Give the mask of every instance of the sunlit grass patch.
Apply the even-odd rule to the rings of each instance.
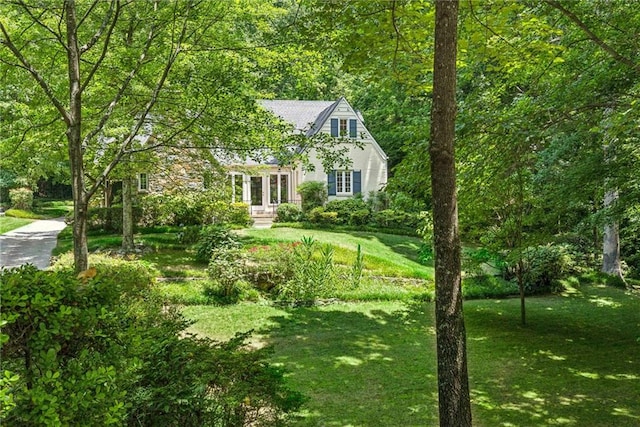
[[[0,235],[23,226],[33,222],[33,219],[21,218],[16,218],[4,216],[0,216]]]

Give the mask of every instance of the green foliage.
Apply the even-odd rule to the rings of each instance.
[[[245,267],[245,278],[260,290],[268,291],[292,279],[294,275],[294,265],[296,261],[295,248],[300,245],[300,242],[292,243],[281,243],[273,245],[257,246],[250,247],[247,251],[247,261]]]
[[[121,424],[126,416],[125,393],[134,361],[121,357],[128,352],[123,344],[133,337],[127,337],[126,324],[135,319],[127,310],[149,290],[144,283],[128,286],[116,277],[112,277],[100,271],[89,283],[78,282],[71,271],[41,272],[30,265],[17,269],[0,272],[0,280],[3,284],[3,303],[2,320],[7,322],[2,332],[10,337],[2,349],[3,367],[21,377],[12,390],[15,406],[1,418],[8,424],[54,425],[69,424],[95,425],[108,424]]]
[[[389,199],[390,199],[388,191],[370,191],[368,197],[366,201],[368,207],[370,211],[374,212],[390,208],[389,207]]]
[[[149,288],[155,281],[158,272],[147,263],[143,261],[133,261],[121,258],[98,254],[92,254],[89,260],[91,266],[95,267],[102,280],[112,280],[118,284],[111,291],[138,294],[141,290]],[[53,271],[73,273],[73,265],[74,261],[72,253],[61,254],[51,268]]]
[[[548,244],[546,245],[525,248],[520,256],[522,261],[522,269],[521,273],[523,281],[527,294],[538,294],[542,293],[555,292],[561,289],[560,279],[575,271],[576,266],[571,246],[565,245]],[[511,266],[507,268],[507,279],[518,275],[517,269],[519,264],[519,258],[508,258],[507,260]]]
[[[25,219],[43,219],[44,217],[31,211],[16,209],[7,209],[9,210],[5,211],[5,215],[9,217]]]
[[[236,286],[237,282],[243,279],[245,275],[244,267],[245,263],[245,254],[237,246],[226,243],[215,247],[211,251],[211,255],[207,270],[210,278],[215,281],[220,285],[222,296],[226,298],[229,303],[237,301],[240,294],[240,289]]]
[[[3,425],[194,425],[218,426],[276,425],[282,421],[286,412],[296,409],[302,402],[301,396],[287,388],[281,371],[266,364],[267,350],[247,350],[244,342],[248,335],[239,336],[227,343],[217,343],[184,333],[189,324],[175,309],[164,307],[153,295],[149,271],[142,264],[91,257],[97,274],[84,280],[76,279],[68,259],[56,264],[56,271],[40,271],[31,266],[0,271],[0,279],[3,289],[3,309],[0,315],[3,371],[0,416]]]
[[[360,243],[357,246],[356,257],[352,267],[351,274],[351,280],[353,288],[358,288],[360,285],[362,280],[364,264],[364,255],[362,252]]]
[[[123,207],[117,205],[110,207],[96,207],[88,209],[87,218],[87,224],[88,230],[102,230],[112,232],[121,233],[123,226]],[[142,214],[142,209],[139,207],[133,207],[133,223],[134,225],[138,223]],[[72,213],[68,215],[72,217]]]
[[[188,245],[196,243],[199,239],[201,235],[202,231],[202,226],[186,226],[182,227],[178,233],[178,241],[182,244]]]
[[[201,230],[200,236],[195,248],[196,250],[195,258],[197,262],[207,263],[211,260],[214,250],[225,248],[238,248],[240,244],[236,235],[230,231],[230,229],[226,227],[217,225],[210,225]]]
[[[407,229],[416,230],[421,224],[420,216],[417,214],[389,209],[388,209],[372,213],[371,222],[372,225],[384,228]]]
[[[297,192],[302,196],[302,212],[306,214],[315,208],[323,206],[326,202],[328,197],[325,183],[318,181],[307,181],[297,187]]]
[[[29,188],[17,188],[9,190],[9,195],[11,202],[11,208],[16,209],[27,211],[31,211],[33,207],[33,191]]]
[[[513,281],[506,280],[498,276],[494,276],[485,274],[477,274],[463,279],[462,288],[464,299],[502,298],[518,294],[518,285]]]
[[[334,249],[329,245],[320,245],[312,237],[303,237],[301,245],[295,247],[294,253],[295,257],[293,278],[280,286],[279,291],[280,297],[287,301],[291,301],[308,303],[325,296],[329,295],[336,287],[336,274],[333,259]]]
[[[324,207],[326,212],[336,212],[337,214],[335,224],[363,225],[367,222],[369,214],[369,210],[365,201],[360,197],[354,197],[352,198],[337,200],[333,200],[327,203]]]
[[[307,219],[311,224],[329,225],[338,223],[338,212],[327,212],[323,206],[317,206],[310,210],[307,214]]]
[[[299,221],[302,217],[302,212],[301,207],[296,204],[290,203],[283,203],[278,206],[277,210],[277,214],[275,220],[277,222],[295,222]]]
[[[224,224],[246,226],[252,223],[246,203],[230,203],[219,199],[221,195],[216,192],[192,190],[173,194],[149,194],[141,198],[142,215],[139,223],[144,227],[163,225],[177,225],[186,226],[191,225]]]

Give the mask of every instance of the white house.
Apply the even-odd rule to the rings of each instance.
[[[387,181],[387,157],[367,128],[360,113],[352,108],[348,101],[343,97],[335,101],[271,100],[259,101],[260,105],[282,119],[294,125],[295,131],[311,137],[321,132],[336,138],[336,144],[345,144],[344,138],[352,139],[359,142],[360,147],[349,142],[348,157],[352,163],[350,169],[325,171],[317,153],[312,150],[309,154],[310,163],[314,165],[314,170],[305,170],[299,165],[280,165],[274,160],[259,164],[238,163],[228,165],[235,202],[243,201],[249,205],[252,215],[273,215],[279,204],[288,202],[299,203],[300,197],[295,190],[302,182],[313,181],[326,182],[330,200],[350,197],[361,192],[365,197],[372,191],[382,190]]]

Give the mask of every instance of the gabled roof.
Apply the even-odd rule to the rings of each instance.
[[[288,122],[293,124],[297,132],[303,133],[308,137],[315,135],[321,128],[324,123],[334,110],[339,103],[341,99],[334,101],[318,101],[296,100],[262,100],[258,101],[263,107],[270,111],[275,115]]]

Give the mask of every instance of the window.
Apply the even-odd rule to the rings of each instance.
[[[347,134],[347,119],[339,119],[339,135],[342,136],[346,136]]]
[[[336,194],[352,194],[352,171],[336,171]]]
[[[288,175],[284,174],[270,174],[270,204],[288,203]]]
[[[147,173],[141,173],[139,174],[138,175],[138,190],[141,191],[147,191],[149,190],[149,186],[148,177]]]

